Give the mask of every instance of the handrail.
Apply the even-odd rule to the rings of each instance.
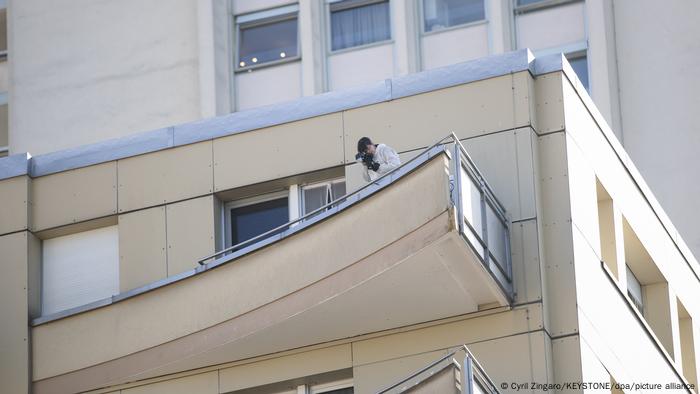
[[[488,389],[491,394],[499,394],[498,390],[484,369],[465,344],[457,348],[446,355],[434,361],[405,378],[378,391],[377,394],[385,394],[403,385],[434,367],[453,357],[459,352],[464,351],[465,353],[464,361],[462,366],[463,372],[462,392],[466,394],[472,394],[473,390],[470,384],[474,380],[478,380],[481,385]],[[424,380],[424,379],[414,382],[413,387]]]
[[[273,235],[278,232],[310,218],[339,204],[347,200],[351,197],[361,193],[384,178],[389,176],[399,169],[418,159],[421,155],[440,145],[452,143],[459,147],[460,152],[466,157],[469,169],[476,176],[487,191],[489,198],[496,206],[497,211],[503,221],[507,221],[503,205],[498,200],[490,187],[479,171],[475,164],[454,132],[450,133],[425,149],[415,156],[399,166],[360,188],[326,204],[296,219],[292,220],[256,236],[206,256],[198,260],[198,265],[205,265],[207,261],[220,256],[252,244]]]

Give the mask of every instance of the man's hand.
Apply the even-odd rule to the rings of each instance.
[[[373,155],[368,153],[366,153],[363,158],[363,164],[369,169],[376,171],[379,169],[380,166],[381,165],[373,160]]]

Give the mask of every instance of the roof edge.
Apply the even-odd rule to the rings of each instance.
[[[185,145],[250,131],[388,101],[450,87],[506,75],[527,70],[535,76],[542,70],[549,72],[557,67],[557,62],[546,63],[546,67],[538,66],[539,62],[528,48],[495,55],[424,71],[395,77],[346,90],[329,92],[317,95],[302,97],[292,101],[264,106],[220,116],[138,133],[38,155],[29,160],[29,153],[12,155],[12,159],[0,158],[0,180],[14,176],[16,171],[2,170],[8,166],[15,167],[20,164],[20,155],[27,155],[27,175],[37,177]]]

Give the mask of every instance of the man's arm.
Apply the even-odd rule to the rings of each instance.
[[[400,159],[397,153],[392,147],[386,146],[385,153],[387,163],[381,163],[377,172],[380,174],[384,174],[389,172],[396,168],[398,168],[401,164]]]

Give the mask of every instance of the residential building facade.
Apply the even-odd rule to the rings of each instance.
[[[694,225],[697,165],[697,80],[691,72],[700,61],[696,2],[528,0],[298,0],[207,0],[72,2],[10,1],[0,8],[8,38],[0,59],[0,91],[8,91],[0,105],[0,163],[0,385],[5,393],[241,393],[540,392],[625,392],[671,390],[696,393],[698,365],[700,267],[693,254],[700,250],[700,233]],[[356,141],[364,135],[397,149],[404,166],[367,185],[354,156]]]
[[[599,392],[635,392],[634,383],[689,393],[697,382],[699,266],[563,55],[537,56],[522,50],[401,77],[352,91],[339,91],[30,158],[22,154],[2,158],[0,250],[3,254],[1,379],[6,392],[65,393],[315,393],[442,392],[444,387],[476,389],[464,371],[485,371],[493,385],[478,386],[487,392],[589,391],[580,383],[594,384]],[[376,140],[390,143],[402,156],[403,166],[370,184],[365,184],[352,148],[370,127]],[[482,368],[472,369],[470,357],[452,356],[465,345]],[[262,151],[274,152],[263,165],[256,160]],[[318,149],[307,155],[310,140]]]

